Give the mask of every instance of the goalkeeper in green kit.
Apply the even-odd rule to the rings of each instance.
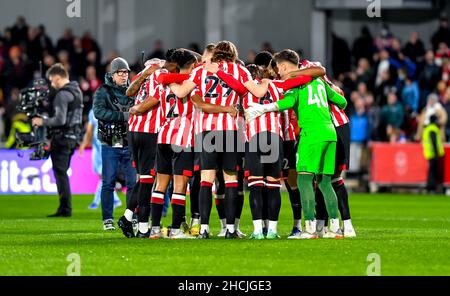
[[[301,131],[297,154],[297,163],[296,167],[298,174],[297,181],[301,196],[301,201],[306,225],[305,230],[298,238],[303,239],[317,238],[315,215],[315,195],[313,185],[314,177],[325,199],[326,206],[330,219],[330,229],[323,238],[343,238],[339,225],[337,198],[331,183],[331,178],[334,174],[337,136],[331,118],[328,100],[344,110],[347,104],[345,98],[336,92],[320,79],[315,79],[310,83],[286,92],[283,99],[275,103],[263,105],[253,103],[246,111],[246,120],[250,121],[267,112],[280,111],[291,109],[295,111]],[[288,76],[290,72],[297,68],[290,55],[296,54],[290,50],[284,50],[274,56],[274,60],[281,76]]]

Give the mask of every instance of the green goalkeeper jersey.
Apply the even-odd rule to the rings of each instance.
[[[335,129],[331,117],[328,101],[333,103],[343,110],[346,107],[347,103],[344,97],[339,94],[335,91],[326,83],[321,79],[315,79],[310,83],[298,88],[292,89],[285,93],[284,98],[276,103],[280,111],[290,109],[294,109],[298,119],[298,123],[301,130],[300,139],[310,142],[337,141]]]

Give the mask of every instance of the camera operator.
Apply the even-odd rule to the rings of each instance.
[[[33,126],[42,126],[47,127],[51,142],[50,155],[53,164],[53,168],[58,192],[60,199],[60,204],[56,213],[46,217],[69,217],[72,215],[71,194],[69,179],[67,173],[68,168],[82,130],[82,112],[83,108],[82,99],[82,93],[77,82],[70,81],[68,73],[62,64],[54,64],[47,72],[47,76],[56,92],[52,105],[53,116],[49,118],[45,116],[39,117],[33,117],[32,122]]]
[[[102,144],[102,172],[103,178],[101,196],[103,223],[103,230],[115,230],[113,214],[113,194],[115,186],[115,181],[118,169],[121,167],[125,176],[127,191],[127,204],[131,197],[136,180],[136,172],[132,165],[130,154],[128,149],[127,134],[127,122],[129,118],[129,110],[134,104],[133,99],[126,96],[126,91],[128,87],[130,69],[128,63],[122,58],[116,58],[111,62],[110,71],[105,77],[105,83],[98,89],[94,95],[94,115],[98,120],[98,137]]]

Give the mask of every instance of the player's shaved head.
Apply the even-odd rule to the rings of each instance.
[[[205,50],[205,51],[210,52],[212,53],[216,45],[214,43],[210,43],[206,45]]]
[[[222,62],[220,61],[229,62],[235,62],[238,58],[238,52],[236,47],[232,42],[228,41],[220,41],[215,47],[213,53],[213,55],[211,59],[212,62]]]

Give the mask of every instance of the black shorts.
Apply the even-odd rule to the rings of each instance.
[[[281,137],[276,134],[268,132],[262,132],[252,137],[246,145],[245,163],[248,176],[257,176],[266,177],[268,176],[276,178],[280,177],[282,168],[283,150],[283,142]]]
[[[174,150],[173,145],[167,144],[158,144],[157,146],[156,169],[157,173],[161,174],[172,175],[183,175],[187,177],[193,177],[194,158],[194,154],[190,147],[189,149],[178,147]]]
[[[343,125],[336,128],[337,137],[336,152],[336,160],[335,165],[336,169],[346,170],[349,166],[350,150],[350,128],[349,123]]]
[[[153,133],[129,132],[129,137],[131,141],[130,149],[135,167],[138,175],[155,175],[155,166],[156,152],[157,134]]]
[[[239,151],[243,152],[244,148],[243,145],[238,144],[238,138],[237,131],[207,131],[196,137],[195,147],[195,151],[200,153],[200,170],[213,170],[222,169],[231,172],[237,172],[239,168]]]
[[[193,152],[194,154],[194,171],[196,172],[201,170],[200,165],[200,157],[201,153],[197,152]]]
[[[289,173],[289,170],[295,170],[296,168],[296,162],[297,148],[298,142],[294,141],[284,141],[283,144],[283,160],[282,167],[283,177],[286,179]]]

